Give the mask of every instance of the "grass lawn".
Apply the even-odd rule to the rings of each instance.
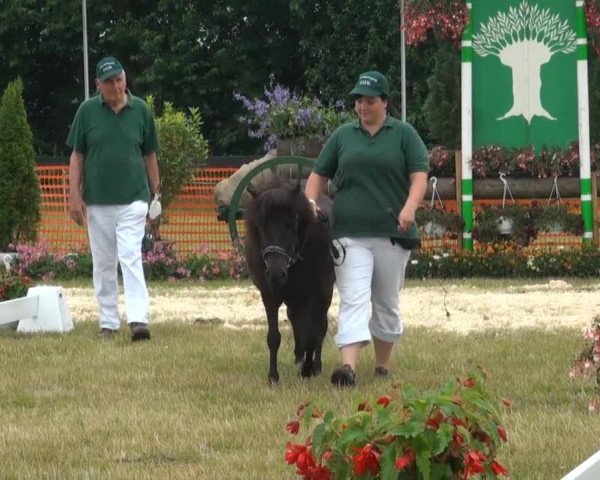
[[[489,372],[488,389],[501,398],[510,398],[513,406],[502,415],[509,438],[498,458],[510,470],[513,479],[557,479],[600,448],[600,416],[588,412],[587,403],[591,390],[568,378],[569,365],[582,346],[580,330],[509,330],[461,335],[415,327],[407,331],[395,354],[393,378],[389,383],[374,379],[372,348],[363,351],[356,389],[340,391],[329,385],[329,373],[339,360],[329,331],[324,348],[324,375],[308,382],[299,378],[293,360],[291,330],[284,329],[279,363],[282,382],[276,387],[267,386],[267,350],[264,329],[228,329],[205,323],[163,323],[152,326],[153,340],[132,346],[124,333],[110,343],[98,340],[96,322],[78,320],[74,331],[66,335],[23,336],[9,331],[0,331],[0,351],[3,367],[0,384],[0,479],[295,479],[294,470],[283,462],[285,443],[291,438],[284,428],[301,401],[316,399],[327,408],[349,414],[360,401],[390,392],[391,382],[409,383],[420,390],[433,388],[479,364]]]

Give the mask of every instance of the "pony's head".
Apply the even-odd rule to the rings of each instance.
[[[307,199],[301,191],[299,185],[289,182],[277,180],[258,193],[249,206],[246,216],[247,227],[263,257],[265,269],[265,277],[274,289],[281,288],[287,281],[290,269],[301,257],[305,240],[306,224],[312,220],[312,214]]]

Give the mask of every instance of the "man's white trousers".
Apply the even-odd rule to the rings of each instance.
[[[119,291],[117,271],[117,261],[120,265],[123,277],[125,300],[125,311],[128,322],[148,323],[149,315],[149,297],[145,281],[142,262],[141,245],[145,232],[145,222],[149,204],[140,200],[128,205],[91,205],[87,207],[87,223],[93,262],[93,281],[100,314],[100,328],[119,329],[118,300]]]

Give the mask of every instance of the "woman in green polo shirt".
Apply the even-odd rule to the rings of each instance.
[[[343,386],[353,385],[361,347],[372,341],[374,345],[376,365],[375,374],[380,377],[388,377],[393,346],[403,332],[399,306],[399,292],[402,287],[411,249],[418,244],[418,232],[415,222],[415,212],[425,196],[429,166],[427,149],[413,126],[387,115],[389,85],[385,76],[377,71],[361,73],[354,88],[350,93],[355,99],[355,110],[359,118],[338,128],[325,145],[307,182],[305,193],[317,213],[314,201],[324,189],[328,180],[332,180],[336,187],[333,209],[333,235],[343,260],[336,268],[336,283],[340,296],[340,307],[335,344],[341,350],[342,366],[334,370],[331,379],[333,384]]]

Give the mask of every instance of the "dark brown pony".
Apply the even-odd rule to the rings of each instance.
[[[281,338],[278,326],[278,309],[284,303],[287,308],[287,314],[292,326],[295,344],[294,350],[296,363],[302,363],[301,372],[302,378],[317,375],[322,369],[321,355],[322,345],[327,329],[327,312],[331,303],[334,280],[334,268],[329,248],[330,244],[329,230],[326,223],[313,217],[310,204],[298,185],[288,181],[276,179],[264,189],[255,194],[246,211],[245,218],[246,226],[245,253],[252,280],[260,291],[268,322],[267,342],[270,354],[268,378],[270,382],[278,382],[277,356]],[[323,195],[319,200],[320,210],[326,214],[331,212],[331,200]]]

